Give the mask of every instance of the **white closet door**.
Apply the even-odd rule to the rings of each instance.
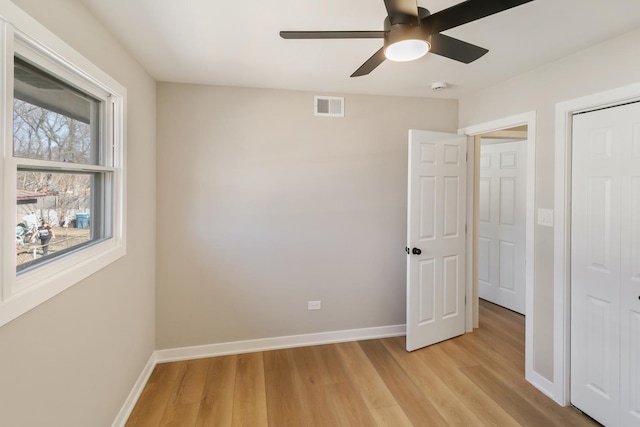
[[[625,107],[628,138],[624,139],[622,162],[621,168],[623,175],[621,182],[621,246],[622,250],[621,265],[621,373],[622,415],[621,426],[640,426],[640,102]]]
[[[526,273],[525,266],[526,244],[526,140],[500,143],[485,144],[481,145],[479,194],[478,265],[479,297],[525,315],[526,297]]]
[[[640,103],[576,115],[573,120],[572,188],[571,305],[571,402],[605,426],[640,426],[640,305],[638,299],[640,292],[640,168]]]

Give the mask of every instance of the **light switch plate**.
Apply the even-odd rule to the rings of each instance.
[[[546,226],[553,227],[553,223],[554,221],[553,216],[554,214],[552,209],[538,209],[538,224],[541,225]]]

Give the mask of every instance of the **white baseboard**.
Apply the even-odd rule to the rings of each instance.
[[[406,335],[406,325],[401,325],[388,326],[317,333],[232,342],[198,346],[159,350],[154,351],[135,384],[111,427],[124,427],[153,370],[158,363],[244,353],[326,344],[401,336]]]
[[[111,427],[124,427],[132,411],[157,363],[156,352],[153,352],[135,383]]]
[[[161,350],[155,352],[157,363],[201,358],[234,354],[238,354],[279,349],[353,341],[399,336],[404,336],[406,332],[406,325],[387,326],[318,333],[269,338],[214,344]]]

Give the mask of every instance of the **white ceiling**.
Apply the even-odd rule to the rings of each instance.
[[[382,46],[382,39],[318,40],[285,40],[279,37],[279,30],[382,30],[386,11],[383,0],[185,0],[81,0],[124,44],[155,79],[161,81],[301,90],[320,92],[375,94],[456,98],[504,80],[610,38],[640,27],[640,0],[537,0],[492,16],[449,30],[446,34],[489,49],[489,54],[468,65],[432,54],[410,63],[385,62],[368,76],[350,78],[351,73]],[[434,13],[460,2],[456,0],[418,0],[418,4]],[[451,89],[438,92],[431,91],[430,86],[433,81],[446,81]]]

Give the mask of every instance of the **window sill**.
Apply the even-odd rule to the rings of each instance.
[[[127,253],[123,242],[116,243],[116,239],[112,238],[55,261],[45,266],[40,267],[33,271],[26,272],[15,279],[14,292],[0,304],[0,327],[10,322],[16,318],[81,281],[122,257]]]

